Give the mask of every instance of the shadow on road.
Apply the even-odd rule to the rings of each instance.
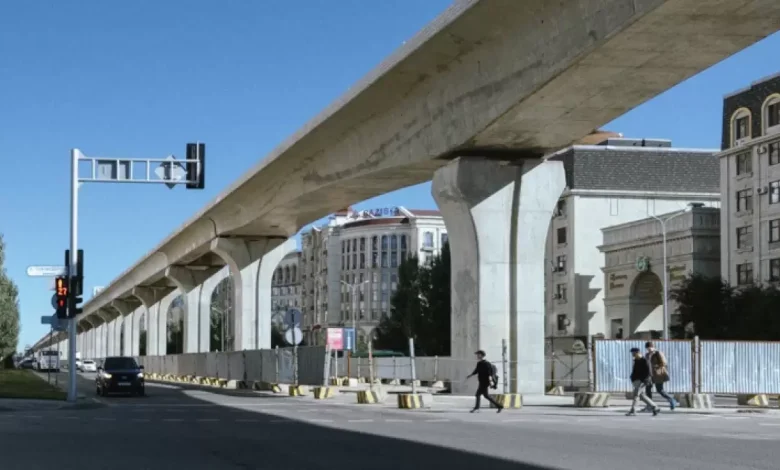
[[[180,454],[175,460],[177,468],[193,468],[226,469],[233,468],[250,469],[255,468],[330,469],[347,465],[351,467],[394,470],[401,468],[433,468],[444,465],[449,470],[483,468],[495,470],[546,470],[550,468],[499,458],[495,454],[516,454],[516,449],[506,449],[506,436],[498,442],[492,442],[484,436],[471,435],[469,430],[456,430],[428,425],[429,434],[412,422],[404,426],[396,425],[379,429],[382,424],[363,425],[367,431],[380,432],[384,435],[337,428],[281,416],[273,404],[281,401],[273,397],[247,392],[205,388],[183,384],[167,384],[147,383],[147,397],[100,397],[99,401],[106,403],[108,407],[90,413],[111,413],[119,418],[111,433],[120,438],[125,428],[132,428],[134,416],[153,416],[166,413],[166,405],[178,411],[177,415],[183,422],[177,428],[176,436],[156,436],[174,423],[149,426],[152,430],[133,444],[144,457],[169,462],[156,467],[146,462],[143,468],[168,468],[172,456],[162,457],[159,442],[162,437],[171,445],[165,452]],[[300,405],[310,410],[302,419],[314,419],[324,417],[308,398],[300,398],[308,402]],[[79,392],[91,397],[95,396],[93,382],[80,377]],[[478,444],[481,453],[473,453],[451,447],[465,447],[465,443]],[[197,391],[205,392],[204,397],[228,397],[220,403],[199,399]],[[234,398],[243,398],[240,403],[257,409],[241,409]],[[420,438],[443,443],[425,443],[414,441]],[[181,441],[177,450],[171,440]],[[122,419],[128,420],[130,426],[122,425]],[[440,433],[453,435],[456,439],[444,436]],[[361,424],[350,424],[359,428]]]

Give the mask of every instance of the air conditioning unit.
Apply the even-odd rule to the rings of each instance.
[[[738,147],[744,145],[750,139],[746,137],[746,138],[739,139],[735,141],[735,146]]]
[[[758,187],[757,189],[757,193],[760,195],[765,194],[769,192],[769,190],[768,186],[764,186],[762,187]]]
[[[767,145],[760,145],[757,150],[758,154],[762,154],[767,153],[768,149]]]
[[[561,299],[562,297],[562,295],[557,293],[555,294],[553,294],[553,299]]]

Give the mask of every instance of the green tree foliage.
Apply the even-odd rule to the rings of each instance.
[[[0,361],[13,356],[16,351],[20,328],[18,290],[16,285],[8,276],[4,267],[5,255],[5,246],[2,235],[0,235]]]
[[[375,349],[393,350],[408,353],[408,338],[414,338],[416,356],[450,355],[450,256],[449,245],[445,244],[440,255],[435,256],[429,265],[421,266],[418,257],[413,256],[403,261],[399,267],[399,275],[397,288],[391,299],[391,314],[382,318],[376,332]]]
[[[672,333],[677,337],[690,337],[697,334],[702,339],[725,340],[752,340],[775,341],[780,340],[780,317],[777,313],[780,309],[780,290],[773,286],[754,285],[734,288],[718,277],[708,277],[693,273],[669,293],[670,297],[677,302],[682,326]]]

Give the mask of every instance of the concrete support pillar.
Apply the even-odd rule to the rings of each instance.
[[[442,213],[447,228],[451,251],[452,320],[451,324],[452,358],[472,359],[474,351],[481,349],[486,351],[488,359],[500,366],[503,339],[509,341],[510,389],[513,393],[544,394],[544,276],[545,264],[544,257],[547,232],[554,208],[566,184],[562,162],[529,160],[506,163],[474,157],[461,157],[440,169],[434,175],[432,193]]]
[[[211,344],[211,303],[213,294],[216,288],[221,282],[229,277],[230,271],[229,266],[226,266],[204,281],[200,289],[197,309],[200,327],[198,334],[198,352],[209,352]]]
[[[163,294],[159,289],[147,287],[137,287],[132,289],[132,295],[138,299],[145,310],[146,333],[146,352],[148,356],[165,355],[165,341],[163,341],[163,348],[161,353],[158,347],[160,343],[159,316],[159,301]],[[165,334],[164,328],[161,333]]]
[[[133,339],[128,348],[129,355],[136,357],[140,356],[140,347],[141,331],[143,331],[141,320],[145,320],[147,310],[145,306],[142,305],[135,310],[129,315],[130,320],[129,324],[132,331],[132,337]]]
[[[183,351],[187,353],[199,352],[199,340],[201,330],[210,326],[201,322],[202,318],[199,314],[201,293],[204,282],[213,276],[220,268],[210,268],[203,270],[195,270],[185,266],[172,266],[166,269],[165,276],[172,280],[180,293],[184,296],[184,327],[183,336],[184,340]]]
[[[267,308],[261,308],[259,289],[261,274],[261,265],[265,256],[282,244],[285,240],[278,238],[265,238],[257,240],[250,240],[238,238],[217,238],[212,241],[211,250],[223,259],[228,265],[234,280],[234,313],[233,338],[234,350],[270,348],[270,300]],[[276,255],[272,255],[265,261],[272,265]]]
[[[157,332],[156,337],[156,341],[157,355],[167,355],[168,333],[168,313],[173,302],[180,294],[177,290],[173,290],[162,297],[155,305],[156,318],[156,328]]]
[[[115,315],[104,309],[97,310],[98,317],[104,322],[99,326],[100,346],[98,353],[98,358],[104,358],[110,355],[112,326],[111,322]]]
[[[120,316],[116,319],[117,324],[115,332],[116,344],[115,355],[128,355],[127,348],[128,343],[132,340],[132,336],[131,323],[126,321],[126,317],[132,313],[134,309],[133,305],[127,301],[118,299],[111,302],[110,305]],[[125,349],[122,349],[122,338],[124,332],[124,342]]]

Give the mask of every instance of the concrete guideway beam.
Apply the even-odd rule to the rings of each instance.
[[[227,264],[234,281],[234,322],[233,326],[234,350],[270,348],[271,305],[270,297],[265,286],[270,287],[273,271],[281,260],[290,250],[291,245],[295,250],[295,243],[279,237],[266,237],[258,239],[232,238],[218,237],[211,242],[211,250],[223,259]],[[264,265],[273,266],[265,269]]]
[[[549,222],[557,202],[566,185],[562,162],[527,160],[510,164],[473,157],[461,157],[436,172],[433,181],[432,192],[445,221],[451,246],[452,319],[451,324],[452,358],[469,360],[478,348],[486,351],[488,359],[495,362],[502,359],[502,339],[508,340],[511,367],[509,379],[512,393],[544,394],[544,255]]]

